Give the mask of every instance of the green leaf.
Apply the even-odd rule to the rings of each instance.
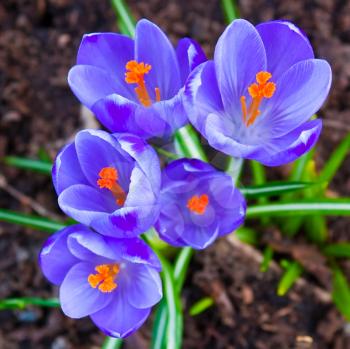
[[[266,247],[263,254],[263,259],[260,266],[260,271],[263,272],[267,272],[268,270],[273,257],[273,250],[271,246],[266,246]]]
[[[308,165],[312,159],[315,152],[315,147],[294,162],[292,171],[289,177],[289,181],[300,181],[305,180],[306,169]],[[288,219],[283,222],[283,226],[282,233],[290,237],[294,236],[300,229],[303,223],[304,217],[298,216],[300,217],[295,217]],[[294,199],[298,197],[298,193],[293,193],[285,195],[284,200],[288,201]]]
[[[118,338],[106,337],[102,346],[101,349],[119,349],[122,347],[123,341],[123,340]]]
[[[161,349],[163,348],[163,344],[165,341],[166,328],[168,319],[168,313],[166,305],[166,303],[163,299],[159,304],[156,311],[154,319],[153,327],[152,332],[152,336],[150,349]]]
[[[255,198],[275,196],[280,196],[286,193],[298,191],[302,190],[315,185],[315,183],[309,182],[295,182],[279,181],[274,182],[269,182],[265,184],[250,186],[239,188],[245,197],[250,199]]]
[[[124,0],[111,0],[112,6],[114,8],[117,18],[118,25],[122,33],[122,34],[127,35],[131,37],[134,37],[135,33],[135,21],[129,9]]]
[[[250,164],[253,176],[253,180],[256,185],[263,184],[266,182],[266,175],[264,166],[259,163],[260,162],[255,161],[251,160],[253,161],[250,161]]]
[[[306,167],[309,162],[313,157],[315,152],[315,148],[313,148],[307,153],[302,156],[294,162],[293,168],[289,177],[290,182],[291,181],[301,181],[303,178],[304,172]]]
[[[350,321],[350,288],[348,282],[346,278],[342,272],[338,267],[334,267],[332,270],[333,275],[332,282],[333,289],[332,294],[333,301],[340,312],[344,316],[347,321]]]
[[[328,234],[326,221],[324,217],[317,215],[307,217],[303,218],[305,228],[308,239],[315,243],[320,244],[326,241]],[[304,180],[313,181],[317,181],[318,175],[316,169],[316,164],[314,160],[309,160],[304,172],[303,177]],[[313,199],[319,197],[323,192],[324,184],[321,186],[317,186],[308,188],[303,194],[305,198]]]
[[[166,338],[166,333],[165,329],[168,322],[168,313],[166,303],[163,299],[158,306],[155,316],[155,320],[153,326],[152,336],[151,349],[163,349]],[[193,254],[193,249],[189,247],[186,247],[181,249],[175,261],[174,274],[175,290],[179,298],[180,296],[187,272],[190,261]]]
[[[327,223],[325,219],[325,217],[316,215],[317,216],[312,216],[305,218],[305,222],[304,222],[307,234],[308,239],[317,244],[321,244],[326,241],[328,236]]]
[[[23,309],[27,307],[27,306],[34,305],[44,307],[57,307],[61,304],[59,304],[59,300],[56,298],[50,298],[46,299],[35,297],[24,297],[20,298],[9,298],[0,300],[0,310],[11,309]]]
[[[179,154],[182,156],[190,158],[196,158],[201,160],[207,162],[207,158],[205,153],[201,145],[199,137],[195,130],[189,124],[176,131],[175,136],[175,144]]]
[[[284,258],[285,259],[281,259],[279,263],[282,268],[286,270],[287,269],[289,268],[292,262]]]
[[[166,349],[180,349],[182,344],[183,322],[183,317],[180,297],[178,293],[176,292],[173,272],[172,268],[168,261],[160,256],[162,264],[162,272],[164,295],[166,302],[167,309],[168,315],[166,335]]]
[[[176,290],[178,294],[180,294],[185,280],[189,264],[194,251],[193,250],[193,249],[189,247],[186,247],[181,249],[180,253],[179,253],[175,262],[174,273],[174,277],[176,285]]]
[[[25,158],[13,156],[8,156],[4,158],[3,159],[4,163],[8,165],[13,166],[18,168],[32,171],[48,175],[51,175],[52,165],[52,163],[44,161],[36,160]]]
[[[23,214],[8,210],[0,208],[0,221],[2,221],[10,223],[17,224],[35,229],[42,231],[51,233],[64,228],[66,225],[62,223],[50,220],[42,217]]]
[[[203,298],[197,302],[190,308],[189,313],[191,316],[195,316],[198,315],[203,312],[209,308],[214,304],[214,300],[210,297],[206,297],[204,298]]]
[[[242,158],[239,158],[229,157],[228,161],[226,165],[226,170],[225,172],[231,176],[235,184],[236,183],[237,183],[241,175],[244,162]]]
[[[319,199],[304,199],[287,202],[277,202],[269,204],[250,206],[247,210],[247,218],[253,218],[265,216],[269,216],[273,217],[280,216],[304,216],[312,214],[325,215],[347,216],[350,215],[350,198],[338,199]]]
[[[319,181],[322,182],[329,183],[333,178],[335,174],[336,174],[348,153],[350,149],[350,132],[342,141],[334,151],[326,163],[319,175]]]
[[[45,148],[44,147],[40,147],[38,151],[38,154],[37,155],[41,161],[49,163],[52,163],[52,160],[49,154]]]
[[[277,290],[277,294],[280,296],[284,296],[288,291],[294,284],[303,272],[303,267],[297,262],[292,262],[286,269],[279,282]]]
[[[342,243],[328,244],[327,246],[323,248],[323,253],[327,256],[331,257],[346,258],[350,258],[350,243],[346,242],[344,242]]]
[[[263,165],[256,161],[252,160],[251,162],[250,160],[250,166],[252,171],[253,177],[253,181],[254,185],[264,185],[266,181],[266,176],[265,169]],[[268,203],[268,199],[264,196],[260,196],[259,198],[258,196],[258,203],[261,204],[266,204]],[[262,225],[265,226],[269,224],[269,217],[262,217],[261,220]]]
[[[170,159],[176,160],[180,158],[180,156],[176,154],[169,152],[159,147],[155,147],[154,145],[154,148],[159,154],[164,156]]]
[[[226,23],[231,23],[231,22],[239,17],[238,8],[237,10],[236,2],[233,0],[222,0],[221,3],[223,12],[225,17]]]
[[[250,228],[246,227],[241,227],[236,230],[234,234],[241,242],[252,245],[257,245],[258,243],[258,239],[257,232],[254,230]]]

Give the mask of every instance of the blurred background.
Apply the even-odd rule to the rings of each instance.
[[[275,264],[265,273],[260,272],[261,255],[258,250],[232,239],[222,239],[210,248],[195,255],[184,290],[183,299],[186,314],[184,348],[236,349],[275,349],[293,348],[350,349],[350,327],[335,308],[330,299],[330,272],[324,259],[307,244],[302,234],[292,241],[283,241],[277,228],[267,228],[257,232],[262,235],[262,243],[274,244],[278,253],[302,261],[309,266],[308,273],[285,297],[276,296],[276,287],[282,270]],[[89,32],[118,31],[115,14],[108,0],[0,0],[0,158],[9,155],[52,160],[59,149],[80,129],[98,126],[88,113],[82,109],[70,90],[66,79],[69,68],[75,63],[75,58],[82,35]],[[319,114],[324,119],[324,129],[315,154],[315,169],[323,166],[333,149],[350,131],[350,1],[326,0],[242,0],[237,2],[240,15],[256,24],[270,19],[289,19],[303,29],[312,42],[317,57],[328,59],[333,69],[333,86],[327,103]],[[32,307],[21,310],[0,310],[0,349],[87,349],[100,347],[104,338],[88,319],[71,320],[64,316],[59,309]],[[144,17],[153,21],[165,30],[175,44],[180,37],[191,36],[200,42],[210,58],[217,39],[225,27],[225,21],[219,0],[150,0],[144,1],[128,0],[131,10],[136,19]],[[26,228],[0,222],[0,298],[29,296],[52,297],[58,293],[43,277],[37,265],[37,255],[47,234]],[[56,204],[56,197],[49,176],[35,174],[0,164],[0,207],[27,213],[39,214],[55,219],[63,217]],[[350,196],[350,161],[348,157],[336,175],[329,189],[329,196]],[[334,218],[327,221],[330,242],[350,240],[350,223],[348,218]],[[141,330],[126,341],[125,348],[134,349],[148,348],[152,318]],[[205,296],[213,297],[215,305],[197,316],[190,316],[186,310],[195,302]],[[286,166],[267,171],[268,178],[284,179],[290,168]],[[340,261],[344,274],[350,279],[350,260]],[[242,183],[249,182],[249,178],[243,178]]]

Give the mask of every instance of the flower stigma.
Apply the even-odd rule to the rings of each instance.
[[[118,287],[117,283],[115,283],[115,279],[118,274],[120,270],[120,265],[116,263],[114,264],[104,264],[96,266],[95,270],[98,274],[90,274],[88,277],[88,282],[92,288],[98,288],[101,292],[106,293],[111,292]]]
[[[151,64],[146,64],[143,62],[138,63],[136,60],[132,60],[127,62],[126,67],[127,72],[125,74],[125,81],[129,84],[137,84],[137,87],[135,88],[135,92],[140,102],[143,106],[148,107],[152,105],[152,101],[147,89],[144,77],[152,68]],[[156,100],[158,103],[161,99],[160,93],[160,89],[156,86],[155,91]]]
[[[276,84],[270,81],[269,81],[272,77],[271,73],[265,71],[261,71],[256,74],[256,83],[251,84],[248,88],[248,92],[252,98],[252,101],[248,109],[245,96],[241,96],[240,100],[242,109],[243,119],[244,124],[248,127],[254,123],[256,119],[260,114],[259,106],[264,98],[270,99],[274,95],[276,88]]]
[[[207,205],[208,205],[209,201],[208,195],[204,194],[200,195],[202,196],[195,195],[190,198],[187,202],[187,207],[190,211],[200,215],[202,215],[205,213]]]
[[[100,170],[99,175],[100,179],[97,180],[97,183],[100,189],[101,189],[105,188],[110,190],[114,196],[118,205],[123,206],[125,202],[126,198],[126,193],[118,183],[118,177],[119,179],[118,173],[116,169],[112,167],[105,167]]]

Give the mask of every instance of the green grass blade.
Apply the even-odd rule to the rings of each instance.
[[[106,337],[103,344],[102,345],[101,349],[119,349],[122,347],[123,341],[123,340],[118,338]]]
[[[311,161],[315,152],[315,147],[312,150],[305,154],[294,162],[292,171],[289,177],[289,181],[304,181],[305,179],[306,168]],[[288,219],[283,222],[283,228],[282,233],[290,237],[294,236],[300,229],[303,224],[304,218],[300,216],[298,217],[293,217],[292,219]],[[286,194],[284,199],[288,201],[294,198],[298,197],[298,193]]]
[[[118,21],[119,26],[122,33],[131,37],[134,37],[135,33],[135,21],[129,9],[124,0],[111,0],[112,6],[114,8]]]
[[[292,262],[286,269],[279,282],[277,290],[277,294],[280,296],[284,296],[294,284],[301,275],[303,271],[303,267],[298,263],[296,262]]]
[[[325,217],[317,215],[315,216],[311,216],[306,218],[305,217],[304,224],[307,234],[308,239],[317,244],[321,244],[327,240],[328,234],[327,223]]]
[[[51,233],[66,227],[66,225],[62,223],[50,220],[42,217],[23,214],[4,209],[0,209],[0,221],[16,224],[28,227],[42,231]]]
[[[253,176],[253,182],[257,185],[264,184],[266,181],[266,175],[264,166],[259,163],[260,162],[255,161],[251,160],[253,161],[250,161],[250,164]]]
[[[154,145],[154,149],[161,155],[165,156],[165,157],[170,159],[175,160],[179,159],[181,157],[177,154],[173,154],[175,153],[170,152],[159,147],[155,147]]]
[[[273,258],[273,250],[271,246],[266,246],[266,247],[263,254],[263,261],[261,262],[260,269],[261,272],[267,272],[269,268],[271,262]]]
[[[168,322],[168,312],[164,298],[159,305],[156,312],[155,319],[153,326],[152,336],[151,349],[163,349],[166,339],[166,333],[165,329]],[[174,274],[175,290],[177,294],[177,297],[180,297],[181,291],[186,277],[187,271],[191,258],[193,254],[193,249],[189,247],[184,247],[186,248],[182,248],[175,261]],[[182,324],[179,325],[181,328]]]
[[[188,124],[178,130],[175,134],[175,144],[178,150],[179,154],[185,157],[192,158],[196,158],[207,162],[207,157],[201,145],[199,137],[195,130]]]
[[[0,300],[0,310],[11,309],[23,309],[27,307],[27,306],[34,305],[42,307],[57,307],[61,304],[59,304],[59,300],[56,298],[50,298],[46,299],[35,297],[23,297],[19,298],[9,298]]]
[[[166,329],[168,318],[168,313],[166,305],[166,303],[163,299],[159,304],[156,311],[154,319],[153,327],[152,332],[152,336],[150,349],[161,349],[163,348],[163,344],[165,341]]]
[[[205,311],[212,306],[213,306],[214,302],[214,300],[210,297],[206,297],[204,298],[203,298],[197,302],[190,308],[189,313],[191,316],[195,316]]]
[[[250,228],[246,227],[241,227],[236,230],[234,234],[241,242],[252,245],[257,245],[258,243],[258,239],[257,232],[254,230]]]
[[[280,196],[287,193],[299,191],[310,187],[316,184],[312,182],[296,182],[278,181],[275,182],[269,182],[265,184],[250,186],[239,188],[240,190],[247,199],[275,196]]]
[[[329,244],[323,248],[323,253],[327,256],[331,257],[346,258],[350,258],[350,243],[346,242],[341,243]]]
[[[337,266],[332,269],[332,286],[333,288],[332,293],[332,297],[333,301],[340,312],[344,316],[347,321],[350,321],[350,288],[347,280],[345,276],[342,272]]]
[[[4,163],[10,166],[13,166],[22,169],[36,172],[48,175],[50,175],[51,177],[52,163],[44,161],[25,158],[13,156],[8,156],[3,158]]]
[[[238,8],[237,10],[236,2],[233,0],[222,0],[221,3],[223,12],[227,23],[231,23],[231,22],[239,17]]]
[[[180,294],[181,291],[185,280],[189,264],[194,251],[193,250],[193,249],[189,247],[184,247],[186,248],[182,248],[176,259],[174,269],[174,277],[176,285],[176,291]]]
[[[322,182],[328,183],[331,181],[345,159],[345,158],[349,152],[350,148],[350,132],[342,141],[334,151],[319,174],[319,181]]]
[[[162,267],[162,272],[164,295],[166,302],[168,315],[166,335],[166,349],[180,349],[182,344],[182,337],[183,327],[182,322],[183,316],[182,314],[181,303],[179,295],[176,291],[175,286],[173,271],[171,266],[167,260],[161,257]]]
[[[315,152],[315,148],[314,148],[302,156],[294,162],[293,168],[289,177],[290,182],[291,181],[300,181],[303,179],[303,175],[305,171],[305,169],[310,160],[312,160],[313,157]]]
[[[252,160],[251,162],[250,160],[250,166],[252,171],[253,179],[253,184],[256,185],[264,185],[266,181],[266,176],[265,169],[263,165],[256,161]],[[260,204],[266,204],[268,203],[268,199],[264,196],[259,196],[257,202]],[[262,217],[261,219],[261,223],[265,226],[269,224],[269,218],[267,217]]]
[[[273,217],[280,216],[304,216],[312,214],[322,215],[349,216],[350,214],[350,198],[342,199],[319,199],[309,199],[297,200],[289,202],[278,202],[269,204],[250,206],[247,210],[247,218],[255,218],[265,216],[269,216]]]

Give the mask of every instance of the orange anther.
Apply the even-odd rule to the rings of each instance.
[[[192,212],[202,215],[204,214],[209,201],[208,195],[204,194],[200,195],[202,196],[195,195],[190,198],[187,203],[187,208]]]
[[[125,81],[128,83],[134,83],[138,84],[142,82],[144,82],[144,75],[148,73],[151,69],[151,65],[143,63],[144,62],[138,63],[137,61],[133,60],[132,61],[128,61],[126,65],[126,70],[128,70],[125,74]]]
[[[248,88],[248,91],[252,98],[255,98],[260,97],[260,93],[261,93],[259,85],[255,83],[251,84]]]
[[[259,107],[264,97],[265,98],[271,98],[274,94],[276,87],[275,83],[269,81],[272,76],[270,72],[261,71],[256,74],[256,83],[252,83],[248,88],[248,92],[252,98],[252,101],[248,109],[247,107],[245,95],[241,97],[240,100],[242,108],[242,118],[244,123],[247,127],[253,124],[258,116],[261,114]]]
[[[276,89],[276,85],[272,82],[267,82],[269,83],[266,83],[263,89],[263,94],[264,98],[271,98],[273,96]]]
[[[125,81],[130,84],[137,84],[137,88],[136,86],[135,91],[140,103],[146,107],[152,106],[152,101],[147,89],[144,77],[152,68],[151,64],[146,64],[143,62],[138,63],[137,61],[133,60],[127,62],[126,67],[127,72],[125,74]],[[160,92],[159,88],[155,88],[156,101],[160,101]]]
[[[99,175],[101,178],[97,180],[97,184],[101,189],[105,188],[110,190],[113,194],[116,199],[117,204],[121,206],[123,206],[125,202],[126,198],[126,194],[123,189],[118,183],[118,179],[119,179],[118,173],[116,169],[112,167],[105,167],[100,170]]]
[[[104,265],[99,265],[95,268],[96,274],[90,274],[88,277],[88,282],[92,288],[98,288],[101,292],[105,293],[110,292],[117,288],[117,284],[114,281],[120,270],[119,264],[102,264]]]
[[[271,73],[263,71],[261,71],[256,74],[256,80],[260,86],[264,84],[269,80],[271,79],[272,75]]]
[[[101,177],[101,179],[98,179],[97,184],[98,184],[100,188],[106,188],[111,190],[113,186],[113,185],[118,179],[118,174],[116,169],[111,167],[105,167],[104,169],[103,167],[99,173],[99,177]]]

